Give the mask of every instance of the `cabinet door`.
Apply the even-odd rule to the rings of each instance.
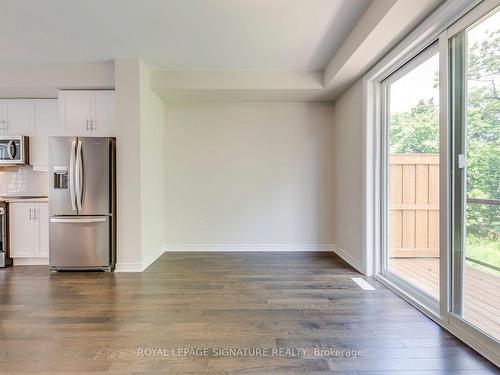
[[[93,91],[79,91],[65,90],[59,92],[60,117],[61,125],[65,135],[86,136],[90,135],[89,121],[91,120],[91,111],[93,99]]]
[[[115,136],[116,120],[116,110],[115,91],[104,90],[102,91],[95,91],[95,97],[93,109],[93,117],[92,136]]]
[[[2,134],[6,134],[7,132],[8,126],[7,122],[8,118],[7,113],[7,100],[5,99],[0,99],[0,135]]]
[[[57,135],[59,134],[57,116],[57,99],[36,99],[33,101],[34,115],[34,132],[30,140],[30,157],[31,165],[35,166],[39,169],[48,169],[48,137]]]
[[[12,257],[35,257],[36,255],[35,239],[37,230],[36,222],[33,218],[33,205],[30,203],[9,203],[9,216],[10,252]]]
[[[49,258],[49,218],[48,203],[35,203],[36,216],[36,220],[38,225],[38,237],[37,241],[38,249],[38,253],[36,256],[45,258]]]
[[[32,100],[28,99],[9,99],[6,101],[7,105],[7,126],[8,128],[6,133],[10,135],[26,135],[31,136],[33,132],[34,125],[32,111]]]

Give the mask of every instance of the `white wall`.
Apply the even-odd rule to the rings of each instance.
[[[332,160],[335,182],[332,192],[333,212],[334,216],[332,230],[333,242],[336,248],[337,253],[342,256],[359,270],[363,269],[362,235],[363,237],[362,227],[363,219],[362,212],[363,190],[362,168],[363,146],[362,130],[363,124],[363,87],[362,80],[359,80],[336,100],[333,106],[333,115],[331,121],[333,128],[333,156]]]
[[[165,206],[163,202],[164,193],[164,104],[150,89],[150,70],[141,60],[116,60],[115,70],[117,105],[117,190],[118,206],[117,270],[136,272],[143,270],[163,252],[165,243],[164,228]]]
[[[141,224],[141,213],[140,206],[141,200],[140,187],[141,166],[140,155],[140,138],[140,83],[139,68],[140,62],[136,60],[116,60],[115,65],[117,123],[117,149],[116,153],[117,165],[117,270],[124,271],[140,269],[141,261],[141,242],[140,238]]]
[[[165,165],[166,181],[165,195],[166,199],[166,240],[170,248],[185,248],[189,245],[250,244],[328,244],[332,242],[332,232],[335,208],[332,199],[332,192],[335,183],[333,173],[333,139],[332,104],[282,103],[218,103],[196,102],[192,103],[167,103],[165,107],[166,121],[166,161]]]
[[[164,103],[151,89],[151,71],[142,61],[139,66],[140,72],[140,131],[141,163],[140,171],[141,197],[141,259],[143,266],[147,266],[152,261],[156,260],[157,256],[163,252],[165,245],[165,169],[164,145],[165,141],[164,131],[165,127],[164,114]]]

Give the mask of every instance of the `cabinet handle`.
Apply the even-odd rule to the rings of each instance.
[[[38,220],[39,218],[39,214],[38,209],[34,208],[33,210],[34,214],[34,220]]]
[[[87,120],[86,127],[87,131],[91,130],[90,125],[90,121],[92,120],[88,119]]]
[[[95,120],[91,120],[91,129],[92,131],[95,130]]]
[[[29,220],[33,220],[32,217],[32,208],[30,208],[29,211]]]

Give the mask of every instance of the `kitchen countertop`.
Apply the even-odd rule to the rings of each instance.
[[[8,202],[48,202],[48,197],[44,196],[40,197],[34,196],[3,196],[5,197],[0,197],[0,200]]]

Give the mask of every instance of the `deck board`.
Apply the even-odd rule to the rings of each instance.
[[[500,338],[500,278],[491,273],[466,265],[464,279],[465,290],[464,305],[464,318],[472,323],[487,333],[497,338]],[[391,258],[389,267],[392,272],[410,282],[432,296],[438,299],[439,293],[439,258]]]

